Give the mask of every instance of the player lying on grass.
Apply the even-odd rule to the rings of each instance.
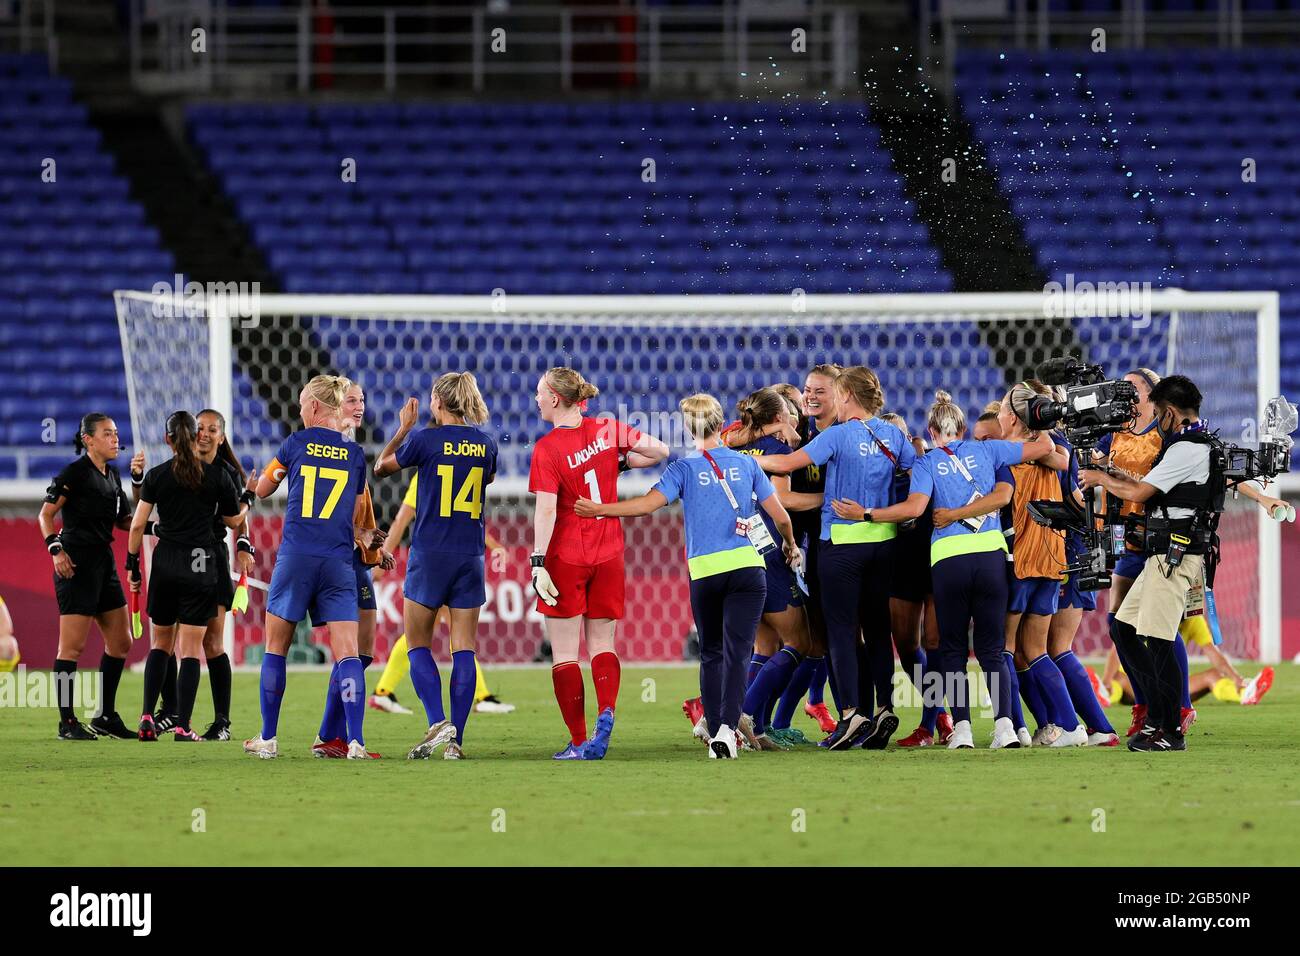
[[[451,371],[437,378],[430,395],[432,425],[414,432],[420,404],[413,397],[401,409],[398,428],[375,463],[375,474],[381,478],[407,468],[417,468],[420,479],[414,526],[404,588],[404,620],[412,682],[427,714],[428,732],[409,753],[409,759],[427,759],[441,747],[443,759],[462,759],[464,735],[477,681],[476,638],[480,610],[486,602],[484,493],[497,474],[497,448],[495,440],[480,428],[489,415],[472,373]],[[441,680],[430,646],[439,608],[449,607],[452,662],[449,721],[443,706]]]
[[[390,713],[407,714],[413,713],[398,702],[396,691],[409,670],[408,643],[404,632],[390,649],[388,661],[369,701],[370,708]],[[405,494],[397,516],[389,527],[386,545],[395,553],[402,543],[407,529],[415,518],[418,498],[418,473],[413,476]],[[493,694],[487,683],[481,662],[475,657],[476,677],[474,712],[504,714],[513,712],[516,706],[502,701]],[[493,568],[498,570],[505,567],[506,548],[489,533],[485,532],[485,547]],[[450,630],[450,610],[445,606],[438,609],[437,624]],[[372,578],[377,583],[384,579],[385,569],[376,569]]]
[[[245,751],[263,758],[276,758],[278,720],[286,682],[285,657],[297,623],[311,614],[329,622],[329,642],[336,661],[345,717],[349,759],[367,759],[363,728],[365,708],[364,675],[357,647],[358,595],[352,562],[356,539],[354,520],[356,501],[366,488],[366,463],[362,448],[342,437],[342,407],[351,381],[341,376],[317,375],[306,384],[298,397],[304,429],[288,437],[258,480],[257,495],[266,499],[287,479],[288,501],[265,613],[266,647],[261,669],[262,733],[244,742]],[[372,549],[383,543],[384,533],[376,528],[362,544]]]
[[[534,398],[540,416],[552,429],[536,442],[530,464],[529,489],[534,496],[532,579],[553,657],[552,677],[557,704],[570,735],[569,743],[554,757],[560,760],[602,759],[608,749],[622,669],[615,649],[615,629],[625,610],[624,539],[620,521],[580,516],[572,507],[579,498],[590,497],[599,502],[617,500],[617,477],[624,468],[652,467],[670,454],[667,445],[614,419],[597,419],[584,416],[588,401],[599,394],[599,389],[571,368],[556,367],[540,376]],[[589,742],[587,735],[584,683],[578,659],[585,640],[599,710],[596,731]]]
[[[574,506],[576,514],[588,519],[648,515],[676,500],[682,500],[692,610],[700,643],[700,683],[711,758],[735,758],[748,661],[766,599],[767,573],[763,552],[777,548],[759,514],[767,513],[780,534],[785,559],[794,572],[802,569],[802,556],[794,540],[792,524],[770,480],[757,465],[757,458],[728,449],[718,435],[724,422],[720,404],[711,396],[697,393],[678,404],[687,429],[695,441],[695,451],[670,464],[650,493],[610,505],[579,497]]]

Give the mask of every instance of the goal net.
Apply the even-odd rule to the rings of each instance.
[[[971,417],[1046,358],[1067,353],[1101,365],[1114,377],[1140,366],[1189,375],[1205,393],[1204,415],[1229,440],[1251,445],[1264,402],[1277,393],[1277,295],[1270,293],[1188,293],[1158,290],[1147,297],[1070,298],[1058,303],[1039,293],[892,295],[491,297],[263,295],[252,316],[232,317],[223,299],[201,299],[186,306],[146,293],[116,292],[134,433],[153,463],[168,457],[161,428],[170,411],[211,406],[227,414],[229,439],[246,467],[263,467],[288,432],[300,426],[296,401],[304,381],[321,371],[347,375],[365,387],[367,407],[359,440],[373,458],[396,426],[397,410],[412,395],[425,406],[432,381],[445,370],[471,370],[480,382],[500,449],[500,471],[488,497],[487,529],[504,547],[504,560],[489,561],[488,603],[481,618],[480,645],[485,661],[532,661],[543,637],[529,582],[531,507],[526,481],[532,444],[545,432],[533,402],[537,379],[549,367],[571,364],[602,389],[589,414],[618,417],[682,449],[687,440],[675,409],[680,397],[700,390],[716,395],[730,415],[740,397],[763,385],[802,381],[815,363],[864,364],[879,373],[888,406],[920,434],[935,388],[947,389]],[[692,628],[680,512],[675,506],[646,519],[626,519],[628,606],[620,631],[620,650],[629,661],[679,661]],[[1276,659],[1280,646],[1278,529],[1244,498],[1230,504],[1221,526],[1224,555],[1216,591],[1226,653],[1239,658]],[[261,503],[251,523],[259,567],[249,611],[233,625],[235,659],[261,640],[265,595],[279,537],[282,503]],[[398,568],[375,585],[380,612],[376,653],[381,658],[401,632],[402,551]],[[372,482],[381,526],[395,517],[409,474]],[[1105,615],[1086,615],[1077,646],[1085,656],[1107,652]],[[620,480],[623,496],[646,490],[655,473],[631,472]],[[434,650],[446,654],[446,633]]]

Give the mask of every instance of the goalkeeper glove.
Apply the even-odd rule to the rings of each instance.
[[[535,553],[530,557],[532,580],[532,585],[539,598],[549,606],[557,606],[559,595],[550,575],[544,566],[544,555]]]

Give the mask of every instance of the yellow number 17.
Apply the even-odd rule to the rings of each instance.
[[[302,518],[312,518],[327,519],[331,517],[341,497],[350,477],[346,470],[303,465],[299,470],[304,482],[302,501]],[[320,478],[333,481],[333,486],[320,513],[313,515],[316,478],[319,473]]]

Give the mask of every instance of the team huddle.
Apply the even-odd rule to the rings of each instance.
[[[528,487],[534,498],[531,574],[552,655],[554,694],[569,737],[556,760],[599,760],[611,748],[620,679],[615,630],[625,613],[624,519],[682,501],[691,605],[700,645],[700,694],[683,707],[710,758],[735,758],[741,750],[785,750],[812,742],[791,723],[800,706],[827,736],[817,746],[834,751],[887,748],[897,728],[895,658],[922,697],[922,721],[896,746],[973,748],[968,661],[973,648],[995,716],[991,748],[1117,746],[1105,707],[1127,695],[1134,702],[1129,744],[1185,734],[1195,718],[1191,696],[1229,682],[1241,703],[1254,703],[1269,688],[1270,670],[1247,683],[1217,651],[1213,614],[1186,618],[1182,635],[1206,646],[1214,665],[1210,682],[1189,680],[1185,643],[1175,633],[1171,652],[1181,668],[1181,708],[1145,699],[1145,648],[1122,636],[1104,682],[1074,656],[1072,646],[1084,613],[1097,610],[1095,596],[1062,574],[1083,543],[1032,521],[1029,502],[1067,500],[1100,485],[1133,512],[1143,508],[1110,475],[1153,475],[1169,433],[1152,399],[1161,379],[1146,368],[1128,374],[1141,396],[1133,427],[1112,437],[1083,472],[1063,436],[1029,428],[1028,404],[1051,389],[1031,380],[1012,387],[972,423],[946,392],[937,391],[921,437],[886,409],[885,388],[871,369],[822,364],[808,372],[802,391],[789,383],[760,388],[741,400],[729,425],[716,397],[693,394],[678,406],[695,448],[668,463],[649,493],[619,501],[619,475],[667,462],[669,445],[619,421],[584,414],[599,390],[571,368],[552,368],[538,380],[535,402],[548,431],[533,448]],[[245,478],[217,411],[175,412],[164,427],[172,458],[147,470],[142,453],[131,460],[134,515],[112,461],[118,454],[117,429],[105,415],[86,416],[77,439],[82,455],[52,482],[39,520],[54,562],[61,625],[56,673],[74,673],[92,620],[105,635],[101,713],[83,727],[60,690],[60,738],[156,738],[167,730],[183,741],[230,740],[230,663],[222,643],[225,615],[242,602],[232,580],[227,530],[236,530],[236,570],[246,576],[255,556],[248,532],[249,511],[284,485],[287,503],[267,599],[260,687],[262,727],[243,750],[274,759],[289,647],[300,621],[327,628],[333,664],[313,756],[373,760],[365,742],[366,670],[374,653],[376,613],[371,574],[397,563],[375,518],[369,483],[411,469],[415,474],[399,526],[412,532],[403,591],[404,653],[429,728],[407,757],[463,759],[467,718],[488,696],[476,657],[479,614],[486,600],[487,490],[497,474],[497,443],[483,428],[489,413],[472,374],[452,372],[432,384],[427,427],[414,397],[399,412],[399,426],[372,465],[354,436],[366,409],[362,386],[337,375],[316,375],[299,395],[302,423],[263,470]],[[144,590],[152,629],[141,719],[133,733],[116,713],[116,691],[133,628],[110,548],[113,528],[129,531],[126,568],[132,608]],[[1125,635],[1124,596],[1142,576],[1143,554],[1135,549],[1114,568],[1111,633]],[[190,728],[200,680],[200,654],[208,661],[215,720],[202,736]],[[446,708],[431,639],[438,620],[448,621],[452,661]],[[585,646],[599,716],[589,734],[581,657]],[[147,588],[140,567],[145,536],[156,538]],[[387,677],[370,701],[396,708]],[[1243,486],[1266,509],[1278,500]],[[838,717],[824,701],[828,684]]]

